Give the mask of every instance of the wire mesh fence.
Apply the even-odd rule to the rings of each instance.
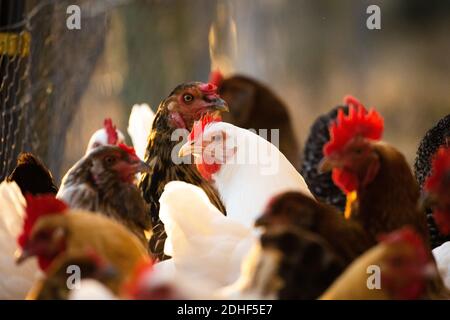
[[[10,1],[1,0],[0,48],[0,142],[0,180],[2,180],[14,166],[17,155],[20,151],[29,151],[40,156],[54,173],[58,173],[65,147],[65,132],[72,120],[75,109],[93,71],[96,63],[103,49],[105,33],[108,23],[108,13],[100,7],[94,6],[92,1],[28,1],[24,0]],[[90,14],[83,15],[83,32],[68,29],[66,25],[67,7],[72,4],[77,4]]]

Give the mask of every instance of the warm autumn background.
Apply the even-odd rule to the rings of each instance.
[[[26,114],[34,123],[32,133],[22,137],[13,131],[4,133],[13,140],[30,139],[23,145],[37,149],[55,174],[64,172],[83,154],[90,135],[102,125],[103,118],[110,116],[125,133],[132,104],[147,102],[155,109],[176,84],[190,80],[206,81],[211,68],[219,67],[227,74],[240,73],[254,77],[271,87],[288,106],[299,142],[304,142],[310,126],[318,115],[341,103],[344,95],[350,92],[368,106],[376,106],[386,118],[385,139],[400,148],[412,163],[419,142],[424,133],[450,110],[450,40],[450,3],[446,1],[431,2],[416,0],[379,1],[287,0],[178,0],[30,1],[20,0],[24,5],[23,13],[29,16],[27,28],[32,33],[34,52],[30,56],[31,94],[24,104],[30,107]],[[66,6],[78,3],[82,9],[82,28],[78,32],[65,29]],[[381,7],[382,30],[366,29],[366,7],[374,3]],[[3,91],[1,109],[2,114],[7,110]],[[12,15],[2,9],[2,17]],[[15,90],[9,90],[12,98]]]

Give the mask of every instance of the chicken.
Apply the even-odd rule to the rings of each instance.
[[[176,162],[176,153],[179,139],[191,129],[194,121],[199,119],[203,114],[212,113],[217,116],[224,111],[228,111],[228,105],[218,96],[214,85],[194,82],[179,85],[159,105],[148,140],[145,162],[151,166],[151,172],[142,175],[140,182],[140,188],[145,199],[150,206],[149,213],[152,219],[153,233],[149,244],[150,250],[156,258],[162,260],[166,258],[163,252],[164,242],[166,237],[164,228],[159,219],[159,199],[167,182],[174,180],[185,181],[202,187],[212,202],[221,212],[225,214],[225,209],[215,189],[197,172],[193,166],[187,163]],[[172,135],[177,133],[181,134],[177,136]]]
[[[193,155],[198,169],[204,178],[213,182],[227,210],[227,217],[236,221],[249,228],[253,227],[255,221],[272,197],[282,192],[292,190],[301,192],[312,197],[303,178],[289,161],[273,144],[249,130],[240,128],[228,123],[214,121],[213,117],[203,117],[201,121],[196,122],[186,142],[180,150],[179,156]]]
[[[18,157],[16,166],[12,172],[7,178],[6,181],[10,182],[15,181],[24,195],[29,193],[34,195],[41,194],[46,194],[50,193],[55,194],[58,192],[58,188],[55,183],[51,173],[38,157],[30,153],[23,152]]]
[[[445,289],[441,292],[435,292],[428,290],[433,286],[429,285],[438,275],[427,246],[419,235],[412,228],[406,227],[381,238],[381,242],[363,255],[347,268],[345,272],[334,282],[320,298],[324,300],[375,300],[396,299],[400,300],[446,298],[450,297]]]
[[[359,223],[352,220],[345,219],[341,213],[337,211],[334,207],[319,203],[304,194],[297,192],[287,192],[276,196],[270,202],[263,213],[256,221],[256,226],[261,226],[268,230],[282,226],[287,227],[293,227],[311,232],[323,238],[336,256],[340,258],[346,267],[349,264],[356,258],[376,243],[369,238],[366,232]]]
[[[327,243],[320,236],[302,229],[285,226],[277,226],[270,229],[261,236],[259,241],[253,248],[242,264],[241,278],[230,286],[220,290],[217,294],[219,298],[240,299],[316,299],[340,274],[344,268],[344,262],[337,257]]]
[[[147,143],[147,139],[149,135],[155,115],[151,108],[146,104],[137,104],[132,107],[129,119],[128,129],[127,130],[132,140],[136,153],[140,159],[144,159],[146,150]]]
[[[131,230],[144,243],[148,243],[144,232],[152,227],[148,213],[148,207],[135,184],[135,176],[137,172],[148,171],[149,167],[136,156],[133,149],[124,145],[115,146],[108,145],[97,147],[76,163],[66,174],[63,179],[57,197],[65,202],[72,208],[82,209],[100,213],[117,220]]]
[[[240,264],[255,240],[257,235],[256,231],[241,224],[225,216],[211,203],[204,190],[194,185],[179,181],[173,181],[166,184],[160,200],[160,218],[166,227],[167,237],[164,252],[173,258],[159,263],[155,269],[155,274],[171,274],[171,279],[185,278],[199,286],[204,287],[209,292],[232,283],[238,278],[240,271]]]
[[[441,234],[446,236],[450,235],[450,147],[442,146],[436,153],[432,161],[432,172],[426,179],[424,184],[425,202],[433,211],[434,219]]]
[[[383,130],[383,118],[374,110],[368,111],[355,98],[350,104],[348,117],[340,110],[337,119],[330,127],[331,140],[324,146],[324,158],[321,163],[321,171],[332,170],[332,177],[334,182],[341,190],[347,194],[347,202],[345,216],[361,224],[371,238],[375,240],[378,234],[394,231],[406,225],[410,225],[415,228],[427,243],[429,243],[429,237],[425,213],[418,208],[419,190],[410,168],[405,158],[398,150],[386,143],[380,141]]]
[[[345,101],[346,106],[339,106],[333,109],[326,114],[319,116],[312,125],[304,147],[302,162],[301,172],[310,190],[317,199],[325,203],[336,207],[339,211],[344,212],[345,208],[346,200],[345,194],[333,183],[330,172],[320,173],[318,169],[318,165],[323,158],[323,146],[330,140],[329,125],[337,118],[338,110],[342,110],[347,116],[348,112],[348,105],[349,101]]]
[[[66,300],[75,294],[78,298],[80,296],[73,291],[83,290],[84,284],[80,283],[87,280],[92,280],[102,284],[105,288],[111,292],[119,292],[123,283],[120,282],[121,278],[117,276],[117,272],[113,266],[105,262],[95,251],[75,253],[69,255],[63,254],[61,258],[57,258],[47,271],[45,279],[39,282],[34,288],[33,298],[37,300]],[[76,270],[79,270],[79,278],[77,283],[71,283],[74,286],[69,288],[67,284]]]
[[[450,146],[450,113],[437,122],[437,124],[427,132],[420,143],[417,153],[414,165],[414,169],[415,175],[421,189],[423,189],[424,182],[431,172],[431,162],[434,155],[441,146]],[[426,209],[427,219],[430,235],[431,244],[433,248],[439,246],[445,242],[450,240],[450,236],[441,235],[436,225],[431,208],[427,207]]]
[[[41,269],[48,274],[52,274],[52,267],[63,264],[64,259],[69,259],[78,255],[82,252],[94,251],[104,261],[114,267],[117,272],[116,279],[120,284],[125,282],[138,263],[148,258],[148,254],[144,245],[131,233],[125,227],[113,220],[103,216],[86,211],[68,208],[65,203],[49,195],[33,197],[28,195],[27,200],[26,214],[22,232],[18,239],[21,251],[17,258],[17,263],[21,263],[31,257],[36,256]],[[42,285],[38,283],[30,293],[29,298],[36,298]],[[66,285],[65,281],[62,285]]]
[[[116,128],[112,121],[109,117],[104,120],[104,127],[96,131],[91,137],[88,143],[86,151],[86,155],[93,149],[101,146],[110,145],[117,145],[125,143],[125,138],[122,132]]]
[[[267,86],[249,77],[241,75],[234,75],[225,79],[222,76],[217,70],[211,74],[210,81],[218,86],[218,92],[222,98],[226,101],[229,106],[230,112],[223,115],[223,120],[242,128],[258,130],[263,129],[270,130],[279,129],[280,141],[279,149],[294,166],[295,168],[299,168],[300,147],[295,135],[288,108],[282,100]]]
[[[3,181],[0,185],[0,281],[0,300],[11,299],[20,300],[24,299],[36,280],[40,277],[41,273],[36,261],[29,261],[20,266],[16,266],[14,256],[18,247],[16,239],[20,233],[22,226],[26,203],[20,189],[16,183]]]
[[[432,160],[432,171],[424,182],[424,195],[423,200],[426,207],[432,209],[437,226],[438,229],[442,235],[447,236],[450,234],[450,147],[443,146],[435,152],[437,153]],[[433,250],[433,252],[437,265],[447,287],[450,289],[450,241],[447,241]]]

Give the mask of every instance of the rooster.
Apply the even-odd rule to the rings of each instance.
[[[282,192],[293,190],[312,196],[303,178],[281,152],[270,142],[251,131],[237,127],[229,123],[214,121],[213,117],[204,117],[199,121],[195,123],[186,143],[180,148],[179,156],[194,155],[198,170],[204,178],[211,181],[217,189],[225,205],[228,217],[249,228],[253,227],[255,221],[272,197]]]
[[[212,202],[223,214],[225,209],[216,191],[196,170],[192,165],[184,163],[177,164],[173,162],[172,154],[179,141],[172,138],[172,134],[178,129],[191,130],[194,121],[200,119],[203,114],[212,113],[219,117],[220,112],[228,111],[228,107],[225,101],[218,96],[215,85],[195,82],[178,85],[160,104],[156,113],[149,136],[145,160],[151,167],[151,172],[142,175],[140,182],[140,188],[145,199],[150,206],[149,214],[153,225],[153,233],[149,244],[150,250],[156,258],[162,260],[166,258],[163,252],[165,237],[164,227],[159,221],[159,199],[167,182],[174,180],[185,181],[202,187]]]
[[[57,197],[65,202],[72,208],[82,209],[100,213],[117,220],[130,229],[143,243],[147,242],[145,231],[151,228],[150,219],[148,215],[148,207],[135,184],[135,173],[149,170],[148,166],[138,158],[133,149],[125,145],[114,146],[107,145],[95,148],[75,164],[66,174],[63,179]]]
[[[88,143],[85,155],[88,154],[91,150],[101,146],[110,145],[117,145],[125,143],[125,138],[122,132],[117,129],[110,118],[106,118],[104,121],[104,127],[96,131],[91,137]]]
[[[427,132],[421,141],[417,151],[417,153],[414,165],[414,170],[416,178],[423,192],[424,183],[431,171],[433,157],[441,146],[450,146],[450,113],[441,119],[429,130]],[[450,240],[450,236],[446,236],[440,233],[434,219],[433,211],[428,207],[426,207],[427,218],[430,234],[431,244],[433,248],[439,246],[445,242]]]
[[[376,243],[367,235],[367,233],[360,224],[352,220],[345,219],[342,214],[333,207],[325,204],[319,203],[307,196],[299,192],[287,192],[276,196],[270,202],[263,213],[256,221],[256,226],[261,226],[270,231],[272,228],[287,227],[294,227],[302,230],[306,230],[322,237],[329,247],[333,250],[335,255],[341,259],[345,265],[349,264],[356,258]]]
[[[371,238],[375,240],[378,234],[394,231],[406,225],[410,225],[415,228],[427,243],[429,243],[429,235],[424,212],[418,208],[419,190],[410,168],[405,158],[398,150],[386,143],[380,141],[383,130],[383,118],[373,109],[367,112],[362,104],[354,98],[345,98],[350,106],[348,116],[339,110],[337,120],[330,125],[330,133],[331,139],[324,147],[324,158],[321,163],[321,171],[327,171],[332,170],[332,178],[334,182],[347,196],[345,216],[359,222]]]
[[[52,268],[60,264],[65,260],[78,255],[82,252],[88,252],[92,250],[97,253],[102,260],[116,268],[118,280],[121,283],[126,280],[139,262],[148,258],[147,250],[139,240],[123,226],[111,219],[85,211],[69,209],[66,204],[50,195],[43,195],[35,197],[28,196],[26,211],[22,233],[18,236],[18,241],[21,251],[17,258],[17,263],[21,264],[30,257],[36,256],[40,268],[49,275],[53,272]],[[29,298],[39,297],[39,290],[42,286],[39,282],[30,293]],[[64,281],[61,285],[66,285]]]
[[[327,290],[320,298],[326,300],[374,300],[397,299],[401,300],[446,298],[450,297],[445,289],[439,292],[429,290],[430,284],[438,274],[429,252],[428,246],[418,234],[411,228],[405,227],[380,238],[381,242],[356,260]],[[380,270],[377,275],[377,266]]]

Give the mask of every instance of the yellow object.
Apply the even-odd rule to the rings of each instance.
[[[352,192],[347,193],[347,197],[346,206],[345,210],[344,215],[346,219],[349,219],[351,215],[352,207],[353,203],[357,200],[357,193],[356,191],[352,191]]]
[[[23,57],[28,56],[30,52],[31,35],[28,31],[24,31],[20,33],[8,32],[0,32],[0,55],[14,56],[18,56]]]

